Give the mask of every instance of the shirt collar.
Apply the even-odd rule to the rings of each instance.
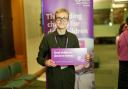
[[[56,29],[54,32],[55,37],[56,36],[59,35]],[[67,36],[68,35],[68,31],[66,29],[66,33],[63,35]]]

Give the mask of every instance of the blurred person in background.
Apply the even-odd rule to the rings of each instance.
[[[119,68],[118,83],[118,89],[128,89],[128,27],[127,23],[128,22],[124,23],[121,25],[119,30],[119,34],[116,38],[117,53],[119,60]],[[126,21],[128,21],[128,18],[126,18]]]
[[[116,37],[116,47],[121,33],[125,30],[125,27],[126,23],[122,23],[120,26],[118,33]]]

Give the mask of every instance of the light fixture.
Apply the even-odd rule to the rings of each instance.
[[[116,2],[128,1],[128,0],[113,0]]]
[[[124,11],[127,11],[127,8],[124,8]]]
[[[113,8],[111,8],[110,11],[113,12]]]
[[[114,3],[128,3],[128,0],[113,0]]]
[[[117,4],[113,3],[112,6],[112,8],[120,8],[125,7],[125,4]]]
[[[109,26],[111,27],[113,25],[112,22],[109,22]]]

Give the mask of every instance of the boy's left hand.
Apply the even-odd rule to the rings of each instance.
[[[86,63],[84,67],[87,68],[91,67],[90,66],[90,60],[92,59],[92,55],[88,53],[85,55],[85,59],[87,63]]]
[[[92,59],[92,55],[88,53],[85,55],[85,60],[88,61],[90,61]]]

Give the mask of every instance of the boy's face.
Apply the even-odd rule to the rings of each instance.
[[[56,14],[56,20],[55,21],[57,28],[61,30],[62,29],[66,29],[69,21],[68,18],[68,14],[64,12]]]

